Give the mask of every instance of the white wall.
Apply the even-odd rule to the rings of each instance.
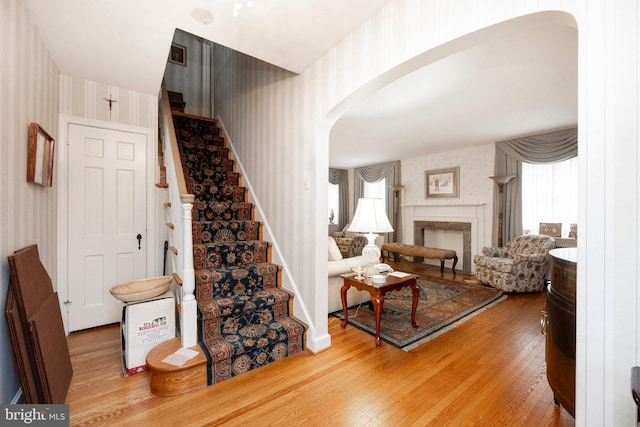
[[[484,224],[479,225],[482,231],[480,242],[473,242],[474,246],[491,246],[492,230],[493,206],[492,199],[494,182],[487,177],[494,175],[495,151],[495,144],[489,144],[470,148],[442,153],[405,159],[401,159],[402,171],[402,180],[405,187],[402,191],[402,206],[414,206],[481,205],[483,210]],[[460,167],[460,173],[459,198],[425,199],[425,171],[450,167]],[[411,242],[413,238],[413,224],[403,223],[403,241],[407,243]]]
[[[53,188],[26,183],[26,176],[28,127],[30,122],[37,122],[56,139],[58,111],[58,71],[36,29],[31,22],[20,0],[3,0],[0,4],[0,26],[3,35],[0,39],[0,54],[2,58],[0,72],[0,289],[0,308],[4,311],[9,280],[7,257],[15,251],[30,244],[37,243],[40,257],[56,288],[56,201],[59,170],[54,166]],[[15,398],[20,386],[4,314],[0,319],[0,403],[9,403]],[[58,155],[58,146],[54,155]]]
[[[311,347],[318,349],[327,344],[320,310],[326,303],[326,217],[326,197],[329,129],[338,117],[379,82],[410,70],[411,59],[460,36],[506,20],[545,10],[564,11],[547,15],[579,29],[579,147],[581,167],[581,240],[578,273],[577,384],[576,419],[578,425],[632,425],[635,411],[629,393],[629,368],[639,362],[637,317],[640,298],[636,290],[638,282],[638,177],[623,171],[636,171],[640,162],[637,149],[639,12],[636,0],[542,0],[533,2],[522,0],[394,0],[340,43],[299,76],[277,71],[232,54],[215,56],[215,63],[230,70],[215,88],[227,86],[218,111],[226,121],[243,159],[250,166],[249,177],[257,186],[256,196],[268,205],[269,220],[303,298],[308,305],[314,329],[310,335]]]
[[[316,182],[315,160],[307,154],[314,147],[309,142],[303,113],[307,108],[302,91],[300,76],[217,45],[214,50],[215,75],[214,84],[216,114],[220,116],[244,171],[243,184],[249,188],[250,201],[257,205],[257,219],[263,222],[265,229],[263,238],[273,244],[272,256],[273,262],[283,265],[283,286],[295,293],[294,314],[309,324],[307,346],[314,351],[324,348],[329,344],[326,317],[326,265],[325,269],[323,302],[314,294],[321,288],[315,278],[315,246],[308,240],[314,236],[317,221],[322,217],[324,241],[327,233],[327,187],[320,189],[324,206],[317,211],[311,207],[316,205],[319,192]],[[328,177],[325,166],[325,182]]]
[[[207,117],[213,117],[212,92],[212,74],[214,70],[211,63],[211,57],[212,47],[210,42],[204,41],[181,30],[176,30],[174,35],[173,42],[186,47],[186,66],[168,62],[165,71],[164,78],[168,91],[181,92],[186,103],[185,113]]]
[[[58,245],[65,240],[64,229],[60,235],[57,229],[58,222],[64,222],[64,218],[58,218],[58,207],[64,207],[64,200],[59,204],[57,200],[62,191],[61,181],[66,171],[60,169],[61,159],[65,154],[64,135],[60,135],[58,124],[59,114],[90,119],[95,123],[111,123],[149,128],[155,136],[157,125],[157,97],[136,92],[106,84],[60,75],[45,46],[19,0],[2,1],[0,22],[6,37],[0,38],[0,52],[5,59],[2,63],[0,94],[2,108],[0,114],[0,233],[0,306],[4,309],[9,278],[7,258],[14,251],[32,243],[38,243],[40,256],[58,292],[64,292],[56,278],[65,270],[58,270],[58,263],[63,260],[65,251],[58,251]],[[29,122],[37,122],[56,139],[53,188],[46,188],[26,183],[26,164],[27,130]],[[0,390],[0,402],[9,403],[16,397],[20,385],[4,316],[0,316],[0,375],[2,386]],[[151,256],[159,260],[162,255],[159,247]],[[149,159],[149,166],[157,170],[154,156]],[[106,99],[115,99],[110,112]]]
[[[147,144],[146,148],[147,162],[146,178],[147,182],[147,222],[146,244],[147,248],[147,277],[162,275],[163,243],[167,236],[166,225],[166,214],[162,204],[166,199],[166,190],[157,188],[155,184],[159,182],[158,151],[158,100],[157,96],[140,93],[124,88],[65,75],[60,75],[60,88],[59,147],[57,163],[59,169],[58,206],[58,253],[57,260],[58,270],[57,283],[61,298],[67,298],[68,292],[68,226],[69,201],[68,186],[68,124],[75,124],[142,134],[146,134]],[[69,315],[67,308],[62,306],[62,315],[66,331],[69,331],[68,325]],[[115,100],[109,110],[109,105],[105,98]]]
[[[137,126],[153,129],[157,128],[157,117],[158,111],[157,96],[144,94],[105,83],[97,82],[66,75],[60,75],[60,114],[118,124]],[[108,99],[115,100],[109,109]]]
[[[640,18],[636,0],[537,0],[392,0],[386,7],[341,42],[300,76],[260,66],[251,71],[247,67],[255,64],[236,55],[221,55],[222,65],[237,66],[219,80],[230,85],[220,99],[223,118],[228,121],[242,157],[251,167],[249,177],[256,186],[256,196],[264,203],[273,236],[277,239],[290,274],[286,279],[300,289],[312,323],[311,349],[320,349],[327,345],[326,318],[322,314],[326,305],[326,196],[329,129],[337,117],[354,102],[354,93],[412,59],[454,38],[506,20],[544,10],[566,11],[576,18],[579,40],[579,123],[581,240],[578,268],[577,370],[576,425],[633,425],[635,414],[629,391],[629,367],[640,363],[638,318],[640,302],[638,290],[640,181],[636,173],[640,162],[638,150]],[[24,182],[26,126],[29,121],[38,121],[51,133],[56,134],[58,72],[18,0],[5,0],[1,5],[3,37],[0,43],[4,59],[2,63],[0,131],[0,258],[4,260],[11,251],[35,241],[42,247],[41,254],[49,271],[55,271],[56,177],[53,189],[36,188]],[[5,325],[0,325],[0,350],[2,354],[2,402],[10,400],[18,380],[12,373]],[[6,262],[2,261],[0,282],[4,297],[8,280]]]

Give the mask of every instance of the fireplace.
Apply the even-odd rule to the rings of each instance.
[[[471,238],[472,224],[468,222],[434,221],[414,221],[414,244],[419,246],[434,247],[439,247],[433,242],[430,243],[428,239],[425,239],[425,234],[432,232],[440,232],[455,233],[461,237],[461,244],[456,246],[462,247],[462,254],[458,253],[461,263],[458,267],[462,273],[467,275],[471,273]],[[454,249],[458,252],[460,249],[449,247],[440,247],[441,249]]]

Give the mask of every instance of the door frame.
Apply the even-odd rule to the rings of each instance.
[[[68,268],[69,256],[69,244],[68,240],[69,224],[69,196],[68,192],[69,178],[69,154],[68,149],[70,124],[131,133],[143,134],[147,137],[146,158],[146,177],[147,181],[146,198],[146,232],[148,249],[146,255],[146,270],[149,277],[161,274],[158,270],[158,261],[163,249],[157,246],[158,240],[156,213],[156,204],[158,197],[156,183],[157,147],[157,130],[141,127],[61,114],[59,118],[59,131],[56,157],[58,188],[57,225],[57,280],[56,291],[58,292],[65,333],[69,335],[69,311],[64,302],[68,300],[69,294]]]

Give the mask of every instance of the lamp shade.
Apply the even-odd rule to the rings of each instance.
[[[489,178],[493,180],[496,184],[501,185],[507,184],[507,183],[517,176],[515,175],[506,175],[502,176],[490,176]]]
[[[349,232],[366,233],[379,233],[392,232],[394,231],[388,219],[381,199],[365,198],[360,198],[352,221],[348,229]]]

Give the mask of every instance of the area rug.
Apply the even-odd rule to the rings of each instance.
[[[461,323],[491,305],[500,301],[506,297],[501,290],[485,286],[429,277],[420,277],[418,281],[420,296],[416,314],[417,329],[412,328],[410,320],[412,292],[409,288],[389,292],[385,295],[380,332],[382,340],[405,351],[413,349]],[[349,324],[375,336],[375,318],[372,310],[367,303],[349,309]],[[345,319],[341,310],[331,314],[336,318]]]

